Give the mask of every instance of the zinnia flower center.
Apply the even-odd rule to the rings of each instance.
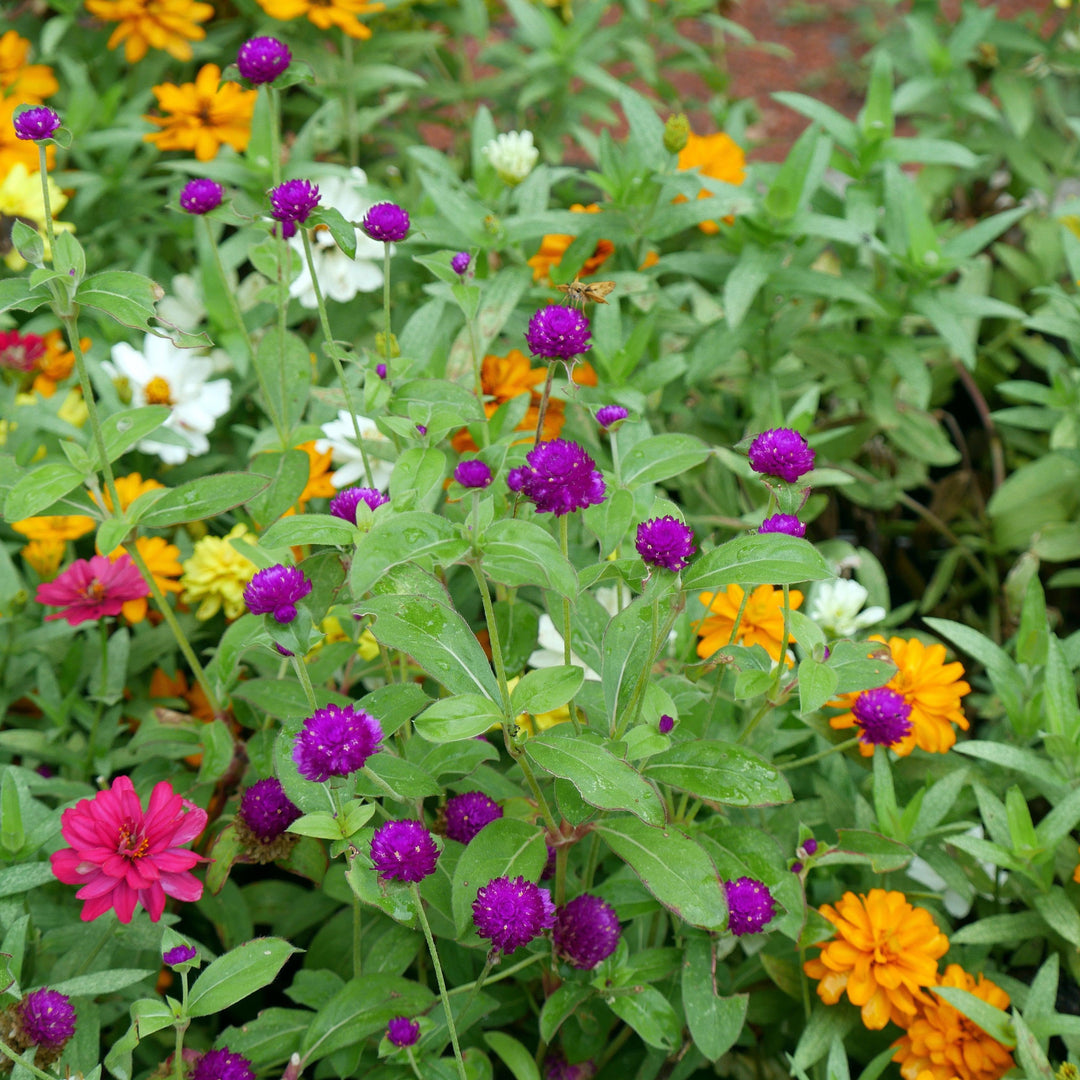
[[[105,585],[97,578],[93,578],[82,593],[85,599],[101,602],[105,597],[107,590]]]
[[[121,826],[119,834],[117,853],[132,859],[137,859],[146,855],[149,848],[149,840],[145,835],[139,836],[140,830],[128,820]]]
[[[156,376],[147,383],[144,393],[147,404],[160,404],[169,405],[173,404],[171,388],[167,380],[160,376]]]

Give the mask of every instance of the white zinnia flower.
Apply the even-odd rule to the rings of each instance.
[[[527,130],[521,132],[513,131],[501,134],[483,146],[481,152],[494,168],[501,179],[510,186],[515,186],[527,177],[538,161],[539,151],[534,147],[532,132]]]
[[[171,406],[171,414],[162,427],[184,438],[185,446],[156,441],[152,436],[139,442],[137,447],[143,452],[155,454],[166,464],[182,464],[191,455],[199,456],[209,450],[208,434],[212,431],[217,420],[229,410],[231,399],[231,383],[226,379],[207,381],[213,370],[212,361],[204,355],[176,347],[168,339],[146,334],[142,352],[123,342],[114,345],[111,352],[112,360],[103,362],[102,367],[113,380],[122,380],[131,388],[131,405],[164,404]]]
[[[327,449],[333,450],[333,461],[340,465],[331,478],[333,486],[340,489],[358,483],[367,484],[361,452],[355,441],[354,426],[348,410],[339,410],[337,419],[323,424],[322,429],[326,437],[317,441],[314,447],[318,453],[325,453]],[[386,491],[394,465],[372,453],[369,448],[367,455],[371,469],[373,486],[381,491]],[[357,415],[356,420],[361,436],[366,443],[377,441],[387,442],[386,438],[371,419]]]
[[[850,637],[860,630],[880,622],[886,615],[886,610],[878,605],[861,611],[868,596],[868,589],[852,579],[840,578],[816,583],[813,589],[808,614],[823,630],[835,637]]]
[[[542,614],[539,619],[538,630],[538,647],[529,657],[527,663],[532,668],[544,668],[561,666],[565,663],[564,648],[564,638],[548,614]],[[624,607],[628,605],[631,599],[628,589],[624,586],[598,588],[593,596],[612,617]],[[586,681],[601,681],[601,676],[588,666],[585,661],[572,651],[570,664],[583,668]]]
[[[312,242],[312,259],[319,284],[324,296],[339,302],[348,302],[359,292],[372,292],[381,288],[383,283],[383,244],[371,239],[359,228],[355,228],[356,258],[351,260],[337,245],[328,228],[318,228],[310,235]],[[346,177],[319,178],[320,206],[338,210],[348,222],[360,222],[373,202],[363,196],[368,181],[364,171],[354,166]],[[301,306],[313,310],[317,308],[317,302],[305,254],[302,235],[298,232],[287,242],[301,256],[302,270],[290,287],[290,296],[299,300]]]

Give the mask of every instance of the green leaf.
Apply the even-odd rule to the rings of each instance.
[[[310,471],[310,463],[307,454],[301,450],[288,450],[284,452],[261,453],[254,456],[249,464],[251,474],[265,477],[269,482],[267,487],[247,503],[247,508],[254,521],[265,527],[273,524],[296,502],[306,486]],[[302,520],[307,515],[292,515],[289,520]]]
[[[26,839],[18,789],[14,775],[10,769],[6,769],[0,784],[0,843],[7,852],[14,854],[22,849]]]
[[[156,430],[167,420],[172,410],[165,405],[148,405],[142,407],[122,410],[105,418],[102,422],[102,430],[109,462],[114,461],[129,449]],[[97,471],[101,467],[96,445],[92,440],[89,449],[89,460],[92,468]]]
[[[818,1003],[815,1008],[798,1041],[792,1063],[796,1069],[805,1070],[819,1061],[828,1053],[835,1038],[843,1039],[855,1024],[855,1017],[852,1011],[833,1009]]]
[[[955,987],[941,985],[929,988],[929,992],[941,997],[979,1027],[987,1034],[1009,1049],[1016,1045],[1015,1033],[1010,1016],[968,991]]]
[[[188,1001],[188,1012],[191,1017],[207,1016],[220,1012],[272,982],[291,954],[300,951],[282,938],[267,937],[254,939],[232,950],[215,960],[202,971],[191,988]]]
[[[540,1014],[539,1025],[541,1039],[550,1044],[564,1021],[570,1017],[593,994],[590,987],[571,982],[565,982],[546,998]]]
[[[682,434],[664,434],[647,438],[635,444],[623,460],[620,471],[622,483],[628,487],[654,483],[679,475],[701,464],[709,455],[709,449],[696,437]]]
[[[54,462],[40,467],[22,477],[8,493],[4,505],[4,518],[9,522],[16,522],[38,514],[83,482],[83,473],[66,463]]]
[[[682,743],[651,758],[645,771],[645,777],[689,793],[695,797],[734,806],[764,806],[781,804],[792,801],[791,789],[783,774],[758,755],[735,744],[706,740],[695,740]]]
[[[494,701],[499,701],[498,686],[482,648],[466,622],[454,609],[431,597],[388,595],[359,601],[357,613],[374,616],[373,634],[383,645],[409,653],[426,672],[453,693],[459,694],[480,692]]]
[[[23,277],[0,280],[0,313],[12,310],[23,310],[32,312],[48,302],[48,294],[44,289],[39,292],[32,289],[27,279]]]
[[[219,716],[212,721],[201,726],[200,739],[202,747],[202,760],[197,778],[198,783],[213,783],[222,777],[233,761],[237,748],[233,735],[228,725]]]
[[[253,362],[267,400],[266,405],[272,419],[289,433],[302,418],[310,390],[313,371],[310,351],[303,339],[274,325],[267,329],[256,347]]]
[[[1006,945],[1019,944],[1028,940],[1040,937],[1045,933],[1045,921],[1035,912],[1024,911],[1011,914],[991,916],[961,927],[950,936],[951,943],[955,945]]]
[[[439,743],[472,739],[505,720],[502,709],[491,700],[479,694],[466,693],[440,699],[413,720],[416,733],[429,742]]]
[[[124,968],[101,971],[75,977],[50,985],[51,990],[65,994],[70,997],[80,997],[85,996],[95,998],[103,994],[112,993],[156,976],[157,971],[149,969],[128,969]]]
[[[627,815],[599,822],[594,828],[612,851],[630,866],[651,894],[678,917],[695,926],[718,931],[725,929],[727,924],[727,908],[725,896],[711,859],[691,838],[673,828],[661,829],[654,828]]]
[[[260,536],[260,544],[268,549],[306,545],[330,545],[350,547],[358,534],[356,528],[340,518],[329,514],[306,513],[279,519]]]
[[[534,522],[507,518],[496,522],[485,530],[482,541],[482,567],[487,576],[497,583],[510,586],[535,585],[553,589],[562,596],[573,599],[577,596],[578,584],[576,571],[563,555],[557,543],[546,530]]]
[[[805,715],[819,709],[836,694],[839,681],[839,674],[835,668],[808,657],[798,665],[798,682],[800,705],[800,714]]]
[[[50,863],[46,862],[24,863],[0,869],[0,898],[19,894],[55,880]]]
[[[862,135],[869,143],[878,142],[892,137],[895,127],[892,104],[893,88],[893,68],[888,52],[884,50],[878,50],[875,55],[866,102],[859,120]]]
[[[827,666],[836,672],[838,679],[835,693],[840,694],[876,688],[883,685],[892,677],[896,670],[887,646],[879,643],[840,641],[833,644]]]
[[[715,589],[732,584],[751,586],[763,584],[780,585],[830,579],[834,576],[823,556],[805,539],[777,534],[752,534],[734,538],[696,560],[683,574],[683,584],[686,591]]]
[[[554,729],[543,735],[527,741],[525,751],[530,760],[550,774],[570,781],[587,804],[606,810],[626,810],[652,825],[663,825],[665,818],[664,806],[655,788],[630,765],[602,747],[575,736],[566,736]]]
[[[468,550],[468,542],[462,539],[451,522],[435,514],[424,511],[409,511],[384,516],[375,522],[367,533],[360,536],[353,555],[350,573],[350,585],[354,596],[363,596],[393,567],[413,562],[424,566],[423,560],[430,558],[440,565],[452,564]]]
[[[773,182],[764,199],[765,210],[782,221],[789,220],[807,203],[819,186],[832,153],[832,140],[825,136],[812,124],[796,141],[774,178]]]
[[[400,510],[417,508],[431,511],[442,494],[446,470],[446,455],[436,448],[424,448],[412,447],[401,454],[395,462],[389,485],[389,493],[393,505]],[[420,383],[409,384],[418,388]]]
[[[732,1047],[741,1033],[746,1016],[749,999],[748,993],[723,998],[717,995],[713,970],[713,946],[709,939],[697,937],[688,939],[682,969],[681,983],[683,1007],[690,1032],[696,1046],[708,1060],[716,1062]]]
[[[839,144],[849,150],[853,150],[857,141],[858,131],[855,124],[841,113],[815,98],[798,93],[785,91],[771,93],[773,99],[816,122]]]
[[[225,828],[216,838],[209,854],[213,861],[206,868],[206,888],[215,895],[221,892],[231,872],[232,867],[241,854],[242,845],[234,824]]]
[[[886,873],[901,869],[909,863],[915,854],[906,845],[871,831],[856,829],[839,829],[837,847],[817,860],[818,865],[853,863],[858,864],[868,864],[875,873]]]
[[[106,271],[86,277],[76,291],[76,300],[80,306],[97,310],[109,316],[120,324],[131,328],[150,331],[150,320],[155,318],[155,304],[160,292],[159,286],[146,276],[128,271]]]
[[[579,691],[584,680],[584,670],[576,666],[558,666],[528,671],[510,693],[515,716],[524,712],[535,714],[553,711],[571,700]]]
[[[633,993],[620,993],[608,999],[609,1008],[625,1023],[635,1031],[645,1043],[656,1048],[669,1051],[678,1046],[682,1023],[667,998],[652,986],[635,987]]]
[[[1031,898],[1032,905],[1054,932],[1060,935],[1074,946],[1080,949],[1080,916],[1075,905],[1060,886],[1054,886],[1045,894],[1037,894]]]
[[[454,869],[452,892],[452,909],[457,935],[461,936],[472,923],[472,905],[479,889],[498,876],[521,877],[534,882],[538,880],[548,858],[543,829],[524,821],[505,817],[491,822],[482,830],[482,837],[466,846]]]
[[[140,526],[147,528],[162,528],[195,521],[205,521],[247,502],[265,489],[270,484],[266,477],[252,473],[226,472],[193,480],[169,490],[156,501],[149,511],[140,518]]]
[[[329,230],[339,248],[351,259],[355,259],[356,247],[356,227],[345,219],[341,212],[331,207],[318,207],[308,218],[308,227],[313,227],[320,224],[325,225]]]
[[[392,791],[399,802],[412,802],[439,794],[441,789],[432,776],[419,766],[388,753],[380,753],[371,757],[357,780],[357,793],[373,799]]]
[[[522,1043],[507,1034],[496,1031],[484,1032],[484,1038],[488,1045],[506,1065],[516,1080],[540,1080],[540,1073],[531,1053]]]
[[[41,234],[37,228],[16,217],[11,228],[10,240],[12,245],[27,263],[39,268],[44,265],[44,241]]]
[[[779,260],[777,255],[750,244],[742,253],[738,262],[725,280],[723,294],[724,315],[731,330],[739,327],[761,289],[769,279],[771,272]]]

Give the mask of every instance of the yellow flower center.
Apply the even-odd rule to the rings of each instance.
[[[156,376],[147,383],[145,390],[145,396],[147,404],[160,404],[169,405],[173,404],[171,389],[166,379],[160,376]]]

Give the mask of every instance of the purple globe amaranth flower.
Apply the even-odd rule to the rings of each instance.
[[[32,991],[23,997],[17,1007],[22,1029],[23,1042],[28,1046],[37,1046],[47,1051],[59,1051],[75,1032],[76,1014],[68,996],[60,992],[43,988]]]
[[[658,727],[660,734],[667,735],[672,731],[675,725],[675,719],[669,715],[665,714],[659,718]]]
[[[673,516],[668,515],[643,522],[637,528],[635,544],[636,549],[645,563],[675,572],[681,571],[696,550],[693,531]]]
[[[751,467],[755,472],[776,477],[794,483],[814,468],[815,454],[801,434],[789,428],[777,428],[765,431],[755,437],[749,448],[748,454]]]
[[[560,1054],[546,1058],[544,1076],[546,1080],[590,1080],[595,1074],[595,1067],[591,1059],[577,1064],[570,1064]]]
[[[373,488],[363,487],[350,487],[341,490],[330,502],[329,513],[352,524],[356,524],[356,511],[359,503],[363,502],[373,511],[382,505],[390,501],[388,496]]]
[[[555,913],[549,890],[541,888],[520,876],[513,879],[505,876],[496,878],[479,888],[472,906],[474,924],[480,937],[490,940],[492,949],[508,954],[531,941],[544,930],[553,926]]]
[[[616,405],[608,405],[600,408],[596,414],[596,421],[605,430],[612,428],[628,417],[628,410],[622,406]]]
[[[254,1080],[255,1073],[251,1062],[240,1054],[230,1052],[227,1046],[222,1048],[208,1051],[200,1057],[189,1074],[190,1080]]]
[[[792,863],[790,870],[791,872],[797,874],[801,874],[804,868],[804,864],[800,861],[797,860]]]
[[[507,476],[506,480],[508,488],[515,493],[519,493],[522,491],[530,470],[524,466],[520,466],[510,470]]]
[[[553,940],[556,953],[566,959],[573,967],[589,971],[615,951],[620,937],[620,927],[618,917],[614,909],[600,898],[589,894],[582,894],[557,910],[553,931]]]
[[[389,820],[375,830],[370,847],[371,860],[380,877],[404,882],[418,882],[434,873],[440,851],[431,834],[419,820]]]
[[[880,687],[859,693],[852,708],[856,723],[860,729],[860,741],[868,745],[893,746],[908,736],[913,728],[910,720],[911,706],[901,694],[887,687]]]
[[[239,816],[254,836],[266,844],[278,838],[302,815],[302,811],[290,800],[280,782],[274,776],[257,781],[245,790],[241,798]]]
[[[525,466],[519,471],[513,469],[507,483],[511,490],[519,491],[533,502],[539,513],[549,512],[561,516],[603,502],[606,490],[604,480],[591,457],[581,446],[573,442],[560,439],[541,443],[528,453]]]
[[[734,881],[725,881],[724,885],[729,911],[728,929],[736,936],[759,932],[773,917],[776,911],[775,904],[768,888],[761,882],[749,877],[741,877]]]
[[[322,782],[333,776],[345,777],[362,768],[368,759],[381,748],[383,733],[378,720],[363,710],[350,705],[343,707],[331,704],[306,718],[294,744],[293,758],[301,775],[314,782]]]
[[[463,276],[468,270],[471,263],[471,255],[467,252],[458,252],[452,258],[450,264],[453,271],[460,276]]]
[[[783,534],[795,537],[805,537],[806,525],[795,515],[778,513],[765,518],[758,530],[758,534]]]
[[[454,470],[454,479],[465,488],[486,488],[492,481],[492,471],[486,463],[479,459],[462,460]]]
[[[381,380],[386,380],[388,373],[388,366],[384,363],[379,363],[376,367],[376,371],[377,377]]]
[[[557,858],[555,849],[549,842],[545,840],[547,855],[545,865],[541,873],[541,880],[548,880],[555,876],[556,870],[556,862]]]
[[[290,50],[284,43],[273,37],[265,36],[252,38],[244,42],[240,47],[237,58],[237,65],[241,76],[258,85],[272,82],[289,67],[292,57]]]
[[[27,109],[14,117],[13,124],[17,139],[39,141],[50,138],[61,125],[61,120],[58,114],[49,107],[42,105]]]
[[[361,223],[362,230],[373,240],[389,243],[403,240],[409,232],[410,220],[408,213],[398,204],[388,201],[376,204],[368,210]]]
[[[815,854],[818,848],[818,841],[811,837],[804,842],[802,846],[804,852],[809,856],[811,856]]]
[[[203,215],[218,207],[222,202],[224,194],[223,187],[215,181],[205,178],[196,178],[187,182],[181,192],[179,198],[179,203],[182,209],[190,214],[197,215]]]
[[[197,951],[195,947],[185,944],[181,944],[163,953],[162,958],[163,963],[168,966],[173,967],[189,962],[196,957]]]
[[[467,844],[487,825],[503,816],[503,808],[482,792],[474,791],[450,797],[447,801],[444,809],[445,829],[446,836],[463,844]]]
[[[403,1048],[414,1045],[418,1042],[420,1035],[420,1024],[416,1021],[404,1016],[398,1016],[391,1019],[388,1023],[386,1035],[389,1042],[395,1046]]]
[[[587,351],[591,346],[589,320],[583,313],[573,308],[560,305],[549,305],[536,311],[530,320],[526,335],[526,341],[532,355],[552,360],[568,360]]]
[[[286,181],[269,191],[272,218],[283,224],[283,231],[287,237],[295,234],[296,223],[304,223],[313,210],[318,206],[320,198],[318,186],[306,180],[299,179]]]
[[[257,572],[245,588],[243,598],[250,612],[257,615],[265,614],[272,615],[277,623],[286,624],[293,621],[297,614],[296,603],[312,592],[312,583],[299,568],[282,564],[277,564]]]

